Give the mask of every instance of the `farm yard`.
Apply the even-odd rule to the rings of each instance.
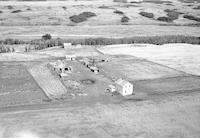
[[[200,134],[200,49],[200,31],[199,26],[200,16],[199,12],[200,0],[194,0],[100,0],[30,0],[2,0],[0,4],[0,126],[0,138],[108,138],[199,138]]]
[[[173,65],[173,61],[165,59],[163,63],[157,62],[159,58],[164,59],[167,55],[158,56],[158,53],[173,50],[170,55],[174,60],[179,57],[172,56],[177,52],[181,52],[187,62],[188,58],[196,61],[191,68],[197,68],[196,64],[198,60],[195,56],[199,53],[197,45],[177,44],[164,45],[160,46],[141,44],[136,44],[132,45],[116,45],[99,47],[87,46],[84,50],[84,46],[65,48],[57,47],[44,49],[44,50],[25,53],[20,56],[16,54],[12,54],[12,58],[7,58],[7,62],[1,62],[1,74],[1,82],[8,84],[10,87],[1,87],[1,90],[13,92],[13,88],[15,84],[20,84],[15,88],[27,92],[27,88],[33,91],[27,95],[15,95],[14,97],[6,95],[0,95],[2,110],[0,114],[0,136],[11,138],[15,136],[27,135],[36,136],[40,138],[47,137],[56,137],[60,138],[69,136],[88,137],[135,137],[139,137],[143,136],[152,137],[168,137],[172,136],[176,137],[186,136],[191,137],[199,136],[199,118],[200,112],[198,112],[200,96],[198,92],[200,88],[199,86],[200,80],[199,75],[191,74],[179,64],[175,66],[167,66]],[[112,76],[119,77],[127,77],[130,82],[134,84],[134,94],[129,97],[123,97],[119,95],[112,95],[105,92],[105,90],[109,84],[113,84]],[[71,73],[64,79],[59,78],[58,73],[51,69],[48,65],[49,63],[64,59],[64,55],[70,56],[76,54],[77,60],[74,61],[66,60],[66,62],[72,69]],[[49,87],[50,81],[56,81],[64,86],[67,90],[67,94],[63,100],[51,101],[45,96],[44,88],[48,86],[51,90],[55,90],[53,82]],[[90,71],[81,61],[86,58],[94,59],[100,71],[97,75]],[[44,75],[50,75],[49,80],[41,84],[39,79],[45,79]],[[104,55],[108,58],[108,62],[99,62]],[[15,105],[23,105],[30,105],[26,107],[11,108]],[[22,85],[20,81],[14,82],[23,78],[26,83]],[[192,52],[186,54],[188,46]],[[2,57],[5,61],[4,55],[9,55],[3,52]],[[10,106],[6,111],[5,107],[9,105]],[[178,65],[183,69],[179,70]],[[180,129],[183,131],[174,132]],[[123,72],[128,75],[123,76]],[[11,83],[6,83],[7,79]],[[3,73],[7,71],[11,73]]]

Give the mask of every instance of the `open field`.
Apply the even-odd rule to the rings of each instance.
[[[179,77],[163,78],[155,79],[151,80],[135,81],[133,81],[135,88],[135,93],[141,93],[149,95],[165,94],[174,93],[188,93],[200,90],[200,77],[194,76],[177,76]]]
[[[28,104],[35,104],[43,102],[43,100],[44,100],[48,99],[41,89],[34,80],[32,76],[29,73],[23,64],[11,62],[1,62],[0,67],[1,72],[0,77],[0,107],[8,106],[12,106]]]
[[[199,45],[181,44],[170,44],[159,46],[154,45],[148,46],[147,44],[141,45],[143,44],[139,45],[135,44],[136,45],[123,46],[125,45],[117,46],[113,46],[101,48],[99,50],[104,53],[109,54],[115,55],[122,54],[135,56],[140,58],[144,58],[151,61],[182,71],[188,73],[188,74],[199,75],[200,63],[199,58],[197,58],[200,54],[200,49]]]
[[[76,27],[70,26],[39,26],[41,27],[33,26],[11,26],[7,27],[3,26],[0,26],[0,36],[2,39],[9,38],[15,38],[23,40],[30,40],[34,39],[39,38],[44,34],[49,33],[55,38],[59,37],[62,38],[72,38],[76,39],[83,38],[94,38],[98,37],[111,38],[119,38],[139,36],[153,36],[178,35],[195,36],[199,36],[200,32],[200,31],[199,27],[176,26],[169,26],[147,25],[134,25],[124,26],[116,25],[108,26],[110,25],[105,25],[103,26],[74,26]]]
[[[116,57],[112,57],[108,63],[106,62],[98,64],[103,73],[112,78],[125,78],[131,81],[138,80],[152,79],[161,78],[167,78],[172,77],[183,76],[187,75],[186,73],[175,70],[171,68],[169,68],[160,64],[160,65],[153,62],[149,62],[148,60],[137,58],[130,56],[123,56],[117,55]]]
[[[176,9],[176,11],[183,13],[173,23],[177,24],[181,24],[198,23],[198,22],[186,19],[183,18],[183,14],[191,14],[195,16],[199,17],[197,10],[193,9],[198,3],[190,3],[191,6],[188,6],[184,3],[177,0],[168,0],[171,5],[164,2],[158,3],[154,0],[152,2],[132,3],[125,3],[113,2],[113,0],[105,0],[81,1],[69,0],[67,1],[7,1],[0,1],[0,8],[2,12],[0,15],[0,24],[3,26],[15,25],[20,26],[29,25],[33,26],[38,25],[81,25],[79,26],[86,25],[121,25],[121,19],[124,15],[130,18],[128,24],[139,24],[143,25],[148,24],[165,24],[167,23],[156,20],[158,17],[162,17],[166,16],[166,12],[163,10],[170,9]],[[95,13],[97,16],[91,18],[84,22],[77,24],[70,21],[69,17],[71,16],[80,14],[82,12],[88,12],[86,11]],[[138,13],[142,11],[148,12],[154,14],[154,19],[145,18]],[[113,12],[116,10],[119,10],[123,12],[123,15],[119,15]]]
[[[123,3],[113,2],[113,0],[105,0],[79,1],[70,0],[66,1],[0,1],[0,39],[9,38],[16,38],[25,40],[39,38],[44,34],[49,33],[55,37],[68,38],[72,38],[109,37],[116,38],[121,37],[144,36],[167,35],[176,35],[199,36],[200,32],[198,21],[190,20],[182,17],[185,15],[191,15],[197,18],[200,17],[198,10],[194,8],[200,4],[198,3],[190,3],[190,6],[185,2],[177,0],[159,1],[160,0],[147,1],[140,3]],[[69,17],[79,14],[83,12],[91,12],[97,15],[80,23],[75,23],[70,21]],[[162,17],[167,17],[169,12],[173,18],[179,14],[173,22],[158,21],[157,18]],[[154,18],[148,18],[138,14],[141,12],[153,13]],[[126,16],[130,19],[128,23],[121,23],[121,17]],[[124,14],[115,14],[115,10],[121,11]]]
[[[147,101],[135,102],[131,100],[127,101],[123,101],[118,104],[96,104],[88,106],[81,105],[74,107],[64,106],[63,108],[29,111],[25,111],[2,113],[0,115],[0,137],[7,138],[11,138],[19,136],[29,137],[44,138],[48,137],[53,138],[76,137],[80,138],[95,137],[100,138],[104,137],[109,138],[122,137],[139,138],[143,137],[154,138],[167,138],[171,137],[180,138],[192,138],[199,137],[200,133],[200,116],[199,107],[200,97],[199,92],[170,96],[163,96]]]

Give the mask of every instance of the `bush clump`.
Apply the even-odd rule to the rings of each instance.
[[[64,6],[62,8],[65,10],[68,8]]]
[[[114,13],[122,15],[124,14],[122,11],[116,10],[115,9]]]
[[[167,16],[170,18],[172,19],[170,20],[174,20],[178,19],[180,14],[184,14],[180,12],[173,10],[167,9],[163,11],[167,12]]]
[[[14,8],[10,5],[6,6],[9,10],[13,9]]]
[[[15,49],[4,45],[2,43],[0,46],[0,53],[6,53],[15,52]]]
[[[0,11],[0,13],[3,13],[3,11]]]
[[[123,23],[125,23],[129,22],[130,18],[126,16],[123,16],[121,19],[122,24]]]
[[[200,9],[200,4],[199,6],[192,8],[197,10]]]
[[[140,12],[139,14],[145,17],[150,18],[154,18],[154,14],[152,13],[144,12]]]
[[[185,15],[182,17],[190,20],[193,20],[199,22],[200,22],[200,18],[198,17],[196,17],[192,15]]]
[[[49,40],[53,37],[49,34],[46,34],[42,36],[42,39],[45,40]]]
[[[160,17],[156,19],[159,21],[166,22],[172,22],[174,20],[169,17]]]
[[[27,8],[26,10],[31,11],[32,9],[31,8]]]
[[[108,6],[102,5],[103,6],[99,6],[98,8],[103,9],[114,9]]]
[[[18,13],[23,11],[20,10],[16,10],[14,11],[10,12],[12,13]]]
[[[21,40],[8,38],[4,40],[1,40],[0,43],[3,44],[8,45],[21,44],[25,44],[26,42]]]
[[[74,15],[68,18],[73,22],[78,23],[86,21],[87,19],[92,17],[96,16],[96,14],[91,12],[84,12],[78,15]]]

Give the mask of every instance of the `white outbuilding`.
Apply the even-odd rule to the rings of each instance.
[[[63,43],[63,45],[65,49],[71,47],[73,45],[70,43]]]
[[[67,60],[71,60],[72,61],[76,60],[76,55],[66,55],[65,58]]]
[[[122,79],[118,79],[116,82],[116,88],[119,93],[123,96],[132,95],[133,93],[133,84],[127,81]]]

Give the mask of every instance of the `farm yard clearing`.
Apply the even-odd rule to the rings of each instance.
[[[41,68],[43,72],[41,77],[50,73],[52,77],[43,84],[49,87],[49,81],[56,77],[57,82],[60,82],[67,90],[67,94],[63,99],[56,101],[50,101],[48,99],[42,99],[42,102],[28,104],[24,101],[23,105],[29,105],[29,107],[19,106],[13,112],[11,104],[7,111],[0,113],[0,136],[13,138],[12,136],[19,135],[18,132],[23,133],[29,133],[42,137],[58,137],[60,138],[68,136],[102,137],[106,136],[111,137],[124,137],[145,136],[149,137],[190,136],[194,137],[200,134],[198,130],[199,126],[199,120],[200,112],[198,112],[200,97],[199,93],[200,85],[200,77],[194,73],[192,74],[186,70],[180,70],[171,66],[157,62],[160,57],[162,59],[167,57],[167,55],[159,55],[159,53],[170,51],[169,57],[171,56],[175,59],[173,55],[177,52],[185,53],[185,60],[192,59],[198,63],[198,45],[178,44],[163,45],[159,46],[144,44],[135,44],[131,45],[116,45],[99,47],[89,46],[77,46],[66,48],[57,47],[49,48],[39,51],[34,51],[26,53],[20,53],[25,56],[18,56],[17,53],[12,55],[12,58],[7,58],[7,62],[1,61],[5,72],[6,65],[11,65],[16,68],[20,61],[23,63],[21,67],[30,75],[32,74],[32,80],[31,87],[34,83],[38,88],[37,93],[45,95],[41,85],[39,85],[38,79],[34,79],[34,74],[27,71],[33,70],[39,66],[45,67],[46,69]],[[123,97],[119,95],[110,95],[104,91],[109,84],[113,84],[113,76],[118,77],[126,78],[134,85],[134,95],[127,97]],[[67,77],[63,79],[59,78],[58,73],[49,67],[47,63],[55,62],[58,60],[64,60],[72,69],[71,73],[68,73]],[[96,74],[83,64],[84,59],[93,60],[100,71]],[[16,79],[11,79],[10,73],[14,71],[10,69],[8,77],[14,82],[18,81],[19,76],[11,75]],[[76,61],[67,60],[64,56],[71,57],[76,56]],[[37,99],[37,94],[31,93],[29,96]],[[5,100],[0,106],[7,107]],[[10,91],[15,90],[11,87],[6,87]],[[184,130],[176,134],[177,129]],[[0,77],[6,78],[4,72]],[[27,60],[27,55],[33,57]],[[77,96],[80,94],[86,94],[86,96]],[[9,99],[6,97],[0,96],[0,98]],[[29,125],[34,123],[34,128]],[[189,47],[192,52],[188,53]],[[194,65],[190,68],[198,67]],[[14,97],[10,97],[12,102]],[[123,76],[124,71],[127,75]],[[41,73],[35,70],[35,73]],[[42,96],[38,95],[40,100]],[[21,99],[27,99],[22,96]],[[136,117],[133,120],[132,116]],[[7,121],[12,119],[12,122]],[[21,72],[20,74],[26,75]],[[193,112],[193,114],[188,113]]]
[[[33,1],[19,0],[13,1],[0,1],[0,126],[0,138],[90,138],[107,138],[198,138],[200,134],[200,51],[199,23],[200,19],[199,8],[199,0],[67,0],[61,1],[57,0]]]

